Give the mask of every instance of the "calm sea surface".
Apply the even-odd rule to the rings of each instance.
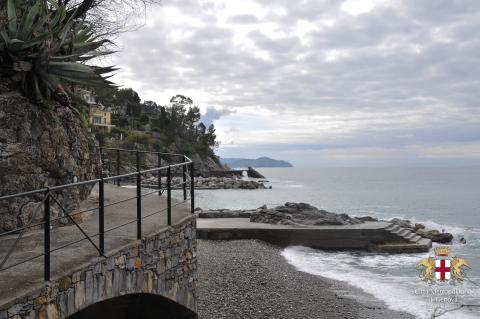
[[[386,219],[395,217],[404,218],[453,233],[456,239],[452,246],[452,254],[466,259],[472,268],[466,272],[471,280],[462,284],[439,284],[429,285],[420,281],[415,265],[422,258],[434,254],[407,254],[397,255],[339,252],[327,252],[301,247],[288,247],[282,252],[286,260],[302,271],[346,282],[372,294],[393,309],[409,312],[421,318],[428,318],[435,309],[452,308],[456,305],[449,300],[434,302],[425,294],[424,289],[440,288],[444,291],[456,292],[460,303],[480,304],[480,274],[480,167],[463,168],[340,168],[320,169],[274,168],[259,169],[274,189],[260,190],[232,190],[196,191],[196,205],[204,209],[211,208],[256,208],[264,204],[271,206],[280,205],[286,202],[305,202],[329,211],[360,216],[368,215]],[[480,318],[480,314],[463,310],[446,313],[442,318]],[[458,242],[460,235],[466,239],[466,245]]]

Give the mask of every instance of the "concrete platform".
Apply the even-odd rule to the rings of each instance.
[[[399,227],[386,222],[368,222],[354,225],[336,226],[301,226],[277,225],[258,223],[251,223],[248,218],[197,218],[197,237],[201,239],[220,240],[259,239],[279,246],[301,245],[323,250],[361,250],[394,253],[427,252],[431,247],[431,241],[423,239],[413,241],[405,237],[415,238],[402,229],[400,236]]]

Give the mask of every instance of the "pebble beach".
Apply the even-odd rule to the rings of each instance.
[[[405,319],[414,317],[408,314],[390,310],[381,302],[359,290],[339,282],[298,271],[281,256],[281,248],[257,240],[218,241],[198,240],[198,310],[199,318],[303,318],[379,318]]]

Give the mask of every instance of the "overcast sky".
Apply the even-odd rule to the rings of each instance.
[[[179,93],[191,97],[205,115],[204,120],[215,124],[221,145],[216,153],[225,157],[250,157],[269,156],[290,161],[297,166],[406,166],[471,165],[480,163],[480,33],[480,1],[430,0],[346,0],[277,1],[263,0],[242,1],[222,0],[163,0],[163,5],[148,8],[145,26],[137,31],[124,34],[118,41],[121,51],[115,55],[113,62],[122,68],[114,80],[119,84],[134,88],[144,100],[153,100],[165,105],[171,96]]]

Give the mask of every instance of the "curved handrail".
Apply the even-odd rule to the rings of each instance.
[[[137,239],[141,239],[141,221],[145,218],[152,215],[167,211],[167,225],[171,224],[172,207],[176,206],[187,201],[187,185],[190,184],[190,208],[192,215],[194,211],[194,163],[189,157],[183,154],[123,149],[119,148],[106,148],[102,147],[101,150],[112,150],[118,152],[137,153],[137,170],[132,172],[61,185],[52,186],[30,191],[7,195],[0,197],[0,202],[33,195],[44,194],[34,211],[37,211],[43,204],[44,216],[44,221],[33,223],[34,216],[24,225],[15,229],[0,233],[0,237],[18,232],[18,236],[4,257],[0,261],[0,272],[44,255],[45,281],[50,279],[50,253],[54,251],[77,243],[77,241],[63,245],[54,249],[50,249],[50,238],[51,222],[57,221],[61,218],[50,219],[51,198],[53,204],[57,204],[73,224],[78,227],[84,236],[81,240],[89,240],[101,256],[105,256],[104,241],[104,234],[112,229],[105,230],[104,219],[104,208],[129,200],[137,200],[137,218],[129,221],[120,227],[137,222]],[[98,183],[99,187],[99,198],[98,207],[70,214],[52,192]],[[6,262],[27,229],[43,225],[44,236],[44,253],[5,267]],[[167,207],[158,211],[142,217],[142,197],[147,196],[141,192],[142,184],[141,185],[142,174],[157,172],[159,187],[155,192],[149,192],[148,196],[156,192],[160,197],[165,189],[167,192]],[[136,177],[136,196],[105,205],[104,192],[104,182],[118,180],[118,186],[120,179]],[[98,209],[99,219],[99,233],[89,235],[76,223],[72,216],[87,212],[94,212]],[[140,170],[139,154],[149,154],[159,155],[158,167]],[[183,201],[172,205],[171,200],[172,187],[180,185],[183,189]],[[182,173],[183,181],[176,185],[172,185],[172,168],[183,167]],[[161,166],[161,156],[181,157],[181,162],[169,165]],[[161,187],[162,171],[166,171],[167,183],[166,187]],[[93,242],[92,237],[99,237],[99,246]],[[187,172],[189,168],[189,184],[187,180]],[[103,165],[103,154],[101,152]]]
[[[161,170],[167,170],[169,166],[173,168],[184,166],[194,162],[187,156],[183,154],[172,153],[168,153],[152,151],[131,150],[127,149],[115,148],[108,148],[102,147],[99,149],[113,150],[123,152],[149,154],[154,154],[168,156],[181,156],[186,160],[181,163],[170,165],[163,166],[145,170],[142,170],[124,174],[105,177],[103,178],[106,182],[108,180],[115,180],[135,176],[139,173],[142,174],[155,172]],[[66,188],[85,185],[98,183],[102,178],[98,178],[89,180],[65,184],[47,187],[25,192],[17,193],[8,195],[0,196],[0,201],[11,199],[18,197],[22,197],[46,192],[49,190],[53,191],[56,190],[61,190]]]

